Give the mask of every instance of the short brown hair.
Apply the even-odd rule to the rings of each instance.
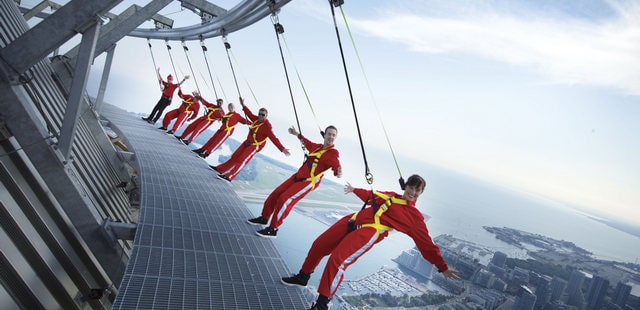
[[[415,174],[410,176],[405,184],[405,186],[409,186],[414,187],[422,192],[423,192],[426,186],[426,181],[420,176]]]

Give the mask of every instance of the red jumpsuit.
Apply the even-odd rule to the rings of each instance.
[[[236,112],[230,112],[225,115],[221,118],[222,125],[215,133],[201,148],[204,154],[209,154],[220,147],[234,131],[237,123],[248,124],[245,118],[240,114]]]
[[[207,114],[198,118],[187,127],[182,134],[180,138],[190,142],[194,139],[199,135],[217,120],[222,118],[224,114],[222,108],[217,105],[210,103],[203,98],[200,98],[200,100],[207,110]],[[190,134],[191,138],[187,138]]]
[[[376,227],[363,227],[349,232],[348,225],[352,215],[348,215],[341,219],[317,237],[309,251],[301,269],[304,273],[309,274],[313,272],[324,256],[330,255],[325,267],[318,289],[319,294],[330,298],[334,295],[343,279],[345,270],[376,244],[388,236],[388,231],[382,231],[378,236]],[[407,204],[391,203],[387,210],[380,217],[381,224],[397,230],[407,235],[413,239],[422,256],[437,267],[440,272],[448,270],[448,266],[442,257],[438,246],[432,241],[422,215],[413,202],[408,202]],[[371,206],[359,211],[355,220],[355,225],[361,225],[374,223],[374,215]],[[372,197],[372,191],[363,189],[354,189],[354,193],[369,205]],[[393,192],[381,192],[384,194],[401,198],[402,196]],[[385,201],[379,197],[376,197],[376,205],[381,205]]]
[[[331,168],[336,177],[340,167],[338,150],[332,145],[324,149],[322,144],[314,143],[299,134],[298,138],[302,139],[307,150],[311,150],[307,158],[298,171],[276,188],[267,198],[264,203],[261,216],[266,219],[271,218],[269,226],[275,229],[279,227],[290,212],[296,203],[306,196],[310,192],[319,186],[324,173],[327,169]]]
[[[192,120],[196,117],[199,110],[199,106],[198,99],[189,94],[183,94],[179,88],[178,96],[183,99],[181,106],[176,109],[170,111],[166,113],[163,119],[162,127],[166,128],[170,125],[171,120],[176,119],[176,120],[171,130],[172,132],[176,132],[184,123],[187,119],[187,117],[191,116],[190,120]]]
[[[243,110],[251,122],[252,121],[248,135],[245,141],[235,150],[230,159],[216,167],[217,171],[221,174],[224,175],[231,181],[235,178],[242,168],[259,152],[264,148],[268,137],[281,152],[285,149],[279,140],[272,131],[272,126],[268,120],[261,122],[259,121],[257,116],[252,113],[247,106],[243,106]]]

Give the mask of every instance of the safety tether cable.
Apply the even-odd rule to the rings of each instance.
[[[356,125],[361,148],[364,162],[365,166],[365,178],[370,186],[373,182],[373,176],[370,171],[367,160],[363,142],[354,101],[347,68],[342,45],[335,15],[334,4],[339,5],[339,0],[329,0],[331,11],[336,33],[344,70],[349,93],[353,111]]]
[[[169,56],[171,62],[175,77],[176,80],[178,80],[177,70],[176,69],[172,56],[171,51],[171,47],[168,40],[165,40],[166,45]]]
[[[207,55],[207,52],[208,50],[204,43],[204,39],[201,39],[201,46],[203,54],[208,71],[211,82],[216,99],[220,98],[217,93],[216,89],[211,70]]]
[[[157,68],[154,56],[152,49],[152,44],[151,46],[150,40],[151,39],[147,38],[149,50],[151,55],[151,58],[153,63],[154,69],[154,73],[155,71],[157,76]],[[162,82],[159,78],[158,83],[159,81],[159,86],[161,91],[163,90],[162,83]]]
[[[298,131],[302,136],[302,133],[294,98],[291,87],[290,81],[286,64],[282,48],[280,41],[280,34],[284,33],[284,27],[279,23],[277,15],[273,14],[271,17],[273,23],[276,36],[280,53],[281,58],[288,87],[289,92],[298,129]],[[307,153],[304,143],[302,139],[300,139],[301,147],[304,153]]]
[[[356,55],[360,65],[361,70],[368,88],[369,93],[372,99],[378,118],[380,124],[382,128],[388,145],[395,163],[399,176],[399,181],[401,189],[404,190],[405,186],[401,171],[394,151],[382,119],[381,115],[366,73],[353,36],[348,23],[342,6],[340,6],[340,10],[342,14],[344,22],[354,49]]]
[[[190,60],[189,54],[189,50],[187,46],[186,45],[185,41],[182,41],[182,46],[184,50],[185,56],[187,60],[191,73],[191,74],[193,77],[194,82],[196,86],[196,89],[200,95],[201,93],[201,92],[192,66]]]
[[[241,98],[242,97],[240,91],[232,61],[230,56],[230,52],[231,46],[226,37],[227,36],[223,34],[222,38],[225,48],[227,56],[232,73],[235,84],[238,94],[239,98]],[[251,121],[247,115],[245,112],[245,119],[251,123]]]

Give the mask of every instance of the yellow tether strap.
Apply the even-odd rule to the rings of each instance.
[[[330,147],[326,149],[321,149],[308,154],[308,156],[317,156],[314,160],[312,164],[312,166],[310,170],[310,177],[306,179],[306,181],[310,181],[312,184],[311,190],[315,189],[317,181],[322,177],[325,171],[323,171],[319,174],[315,176],[315,170],[319,161],[320,157],[327,151],[333,148],[333,146]]]
[[[258,122],[254,122],[250,127],[250,130],[254,130],[252,135],[254,142],[252,145],[253,145],[258,149],[260,145],[266,142],[267,138],[261,141],[258,141],[256,138],[258,128],[264,124],[264,122],[256,125],[253,125],[257,123]]]
[[[372,227],[376,229],[376,235],[379,235],[383,231],[391,231],[394,229],[380,223],[380,218],[382,214],[386,211],[391,204],[396,204],[407,205],[407,200],[398,198],[381,193],[375,190],[373,194],[385,200],[385,202],[381,205],[379,207],[377,211],[374,216],[374,223],[360,225],[359,227]],[[356,219],[358,212],[357,212],[351,217],[352,221]]]
[[[230,134],[232,129],[236,126],[228,126],[229,119],[230,119],[233,114],[231,113],[227,113],[229,114],[224,115],[222,120],[225,125],[225,130],[226,130],[228,134]]]

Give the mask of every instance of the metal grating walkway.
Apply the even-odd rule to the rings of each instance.
[[[141,192],[141,211],[132,254],[116,298],[113,309],[302,309],[306,304],[299,289],[290,288],[280,284],[279,278],[290,273],[272,241],[255,236],[255,228],[245,222],[252,215],[227,181],[218,180],[205,162],[190,152],[189,148],[170,135],[143,121],[139,117],[110,105],[105,105],[101,114],[126,135],[130,150],[135,153],[140,168]]]

